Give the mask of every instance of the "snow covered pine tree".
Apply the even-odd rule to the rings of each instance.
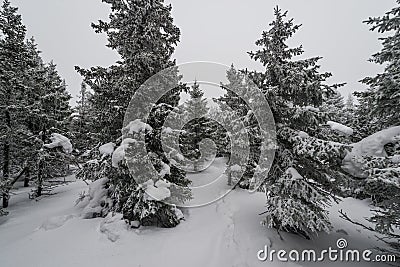
[[[192,161],[193,161],[193,168],[195,172],[199,171],[199,170],[204,162],[200,162],[203,160],[209,155],[200,155],[199,144],[201,141],[207,138],[212,138],[212,132],[210,127],[211,121],[204,117],[209,112],[209,108],[207,106],[207,101],[204,97],[204,92],[200,88],[200,86],[196,81],[189,92],[191,98],[185,102],[184,113],[187,118],[195,118],[188,121],[188,122],[183,129],[183,134],[181,134],[180,143],[181,150],[184,156]],[[200,116],[201,118],[196,118],[196,116]]]
[[[47,64],[43,63],[33,38],[25,41],[26,29],[22,23],[21,16],[17,14],[17,8],[11,6],[9,1],[5,0],[2,6],[0,16],[0,56],[1,60],[0,73],[0,105],[3,110],[0,117],[1,124],[8,126],[1,128],[1,143],[3,144],[1,157],[3,164],[2,190],[4,207],[8,206],[9,191],[14,183],[23,175],[28,179],[31,175],[35,177],[39,190],[44,177],[52,177],[65,174],[68,164],[62,159],[67,157],[60,157],[65,152],[50,151],[44,147],[45,142],[50,141],[50,132],[67,131],[65,122],[70,113],[69,101],[70,97],[66,90],[66,86],[63,80],[59,76],[53,63]],[[44,164],[40,164],[43,153],[54,156],[47,158],[47,166],[53,166],[46,169]]]
[[[1,114],[0,118],[2,127],[0,128],[1,134],[2,153],[1,157],[2,163],[2,178],[0,184],[0,190],[2,194],[4,209],[8,206],[9,193],[8,193],[12,178],[15,156],[14,158],[15,149],[25,137],[23,127],[21,126],[24,114],[20,111],[24,108],[24,104],[21,100],[24,96],[23,92],[26,86],[23,77],[26,77],[25,66],[27,52],[24,41],[25,39],[26,29],[21,20],[21,16],[17,14],[17,8],[12,7],[9,1],[3,1],[0,16],[0,101]]]
[[[243,134],[248,135],[248,144],[250,145],[249,158],[244,172],[240,180],[241,181],[231,181],[234,183],[245,189],[249,189],[251,179],[258,167],[258,160],[260,156],[261,134],[258,124],[253,112],[249,108],[244,100],[240,98],[237,94],[232,91],[232,88],[235,88],[235,92],[239,92],[243,95],[247,95],[249,99],[253,99],[256,97],[248,95],[252,90],[248,90],[250,86],[254,86],[249,82],[245,71],[237,71],[232,64],[230,69],[227,72],[228,84],[221,84],[221,88],[228,90],[224,95],[217,99],[219,106],[222,111],[226,111],[227,108],[232,109],[234,113],[228,111],[226,112],[221,112],[224,121],[229,124],[236,119],[241,120],[246,129],[246,133],[237,131],[228,133],[231,135],[231,142],[237,140],[236,148],[238,148],[236,152],[231,151],[231,145],[228,141],[226,144],[230,153],[237,153],[236,157],[242,157],[247,153],[243,152],[248,149],[246,142],[244,142]],[[235,170],[231,168],[236,165],[234,162],[229,161],[229,168],[228,173],[230,176],[235,174]]]
[[[373,55],[370,61],[379,64],[386,64],[384,72],[373,77],[368,77],[362,80],[362,82],[369,86],[369,91],[367,91],[367,97],[372,92],[373,103],[369,114],[373,117],[379,117],[379,123],[384,128],[394,126],[400,124],[400,109],[399,105],[400,99],[400,77],[399,75],[400,71],[398,63],[400,56],[399,46],[400,36],[400,6],[397,6],[388,12],[383,17],[369,18],[365,23],[372,25],[371,31],[378,30],[379,33],[393,33],[392,35],[381,38],[383,47],[381,51]],[[400,1],[397,0],[397,4],[399,5]]]
[[[400,38],[400,1],[396,0],[398,5],[381,17],[369,18],[365,23],[372,25],[371,30],[376,30],[380,33],[387,33],[386,37],[381,38],[383,46],[381,51],[373,55],[370,61],[380,64],[386,64],[384,72],[372,78],[368,77],[361,81],[370,87],[366,91],[357,93],[360,104],[357,108],[357,122],[363,139],[352,145],[352,151],[346,156],[344,168],[356,177],[364,179],[364,186],[358,189],[371,197],[374,204],[377,208],[373,210],[374,214],[369,220],[375,224],[375,229],[368,228],[384,235],[383,241],[387,242],[400,259],[400,236],[398,232],[400,228],[400,111],[399,103],[400,99],[400,70],[399,66],[400,54],[399,46]],[[342,214],[345,218],[351,220],[351,214]]]
[[[328,220],[326,208],[330,201],[329,193],[333,189],[345,174],[340,168],[341,160],[345,154],[345,146],[321,139],[320,125],[325,123],[323,114],[319,108],[323,101],[323,95],[333,93],[332,87],[323,83],[331,74],[318,72],[319,66],[317,62],[321,57],[297,60],[292,58],[303,53],[302,47],[289,48],[286,42],[301,26],[293,24],[293,19],[286,20],[287,13],[275,7],[275,20],[270,24],[271,28],[262,33],[262,38],[255,42],[257,46],[261,46],[260,50],[249,53],[251,58],[262,63],[265,68],[264,72],[251,71],[249,76],[262,91],[268,101],[276,121],[278,146],[272,168],[269,172],[265,187],[267,191],[267,206],[265,225],[281,230],[293,232],[308,238],[320,231],[330,231],[331,226]]]
[[[187,187],[190,181],[185,178],[185,173],[170,164],[162,149],[161,140],[162,125],[169,112],[178,105],[180,93],[184,86],[174,89],[167,94],[155,105],[147,122],[133,121],[124,127],[123,123],[126,110],[133,95],[142,84],[153,75],[166,68],[174,66],[175,62],[170,59],[176,45],[179,41],[180,31],[173,23],[171,15],[171,6],[165,6],[162,0],[143,1],[135,0],[122,1],[118,0],[102,0],[111,5],[110,22],[100,21],[92,26],[98,34],[102,32],[107,34],[109,42],[107,46],[117,51],[121,57],[120,61],[108,68],[96,67],[86,70],[77,67],[78,72],[84,77],[84,82],[89,85],[93,93],[89,100],[91,104],[91,110],[95,117],[92,132],[97,134],[98,138],[104,145],[91,150],[92,159],[84,164],[83,169],[77,174],[80,179],[101,180],[94,185],[102,185],[91,190],[90,194],[96,194],[96,190],[105,190],[105,195],[97,204],[99,208],[87,215],[88,217],[105,216],[111,210],[122,212],[124,218],[134,226],[143,225],[155,225],[163,227],[173,227],[177,225],[182,217],[181,212],[175,207],[153,199],[146,194],[145,190],[156,189],[164,192],[168,191],[168,186],[177,185],[187,189],[182,195],[182,201],[190,198],[190,191]],[[133,177],[128,168],[124,155],[133,149],[136,144],[132,142],[141,131],[146,131],[146,146],[151,156],[153,165],[160,172],[156,177]],[[143,158],[130,158],[130,165],[140,166]],[[142,179],[146,178],[146,183],[138,184]]]

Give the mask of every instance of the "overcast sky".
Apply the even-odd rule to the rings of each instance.
[[[382,66],[367,62],[368,58],[381,48],[377,33],[369,31],[369,27],[361,22],[371,16],[380,16],[395,6],[395,0],[255,0],[251,1],[237,0],[167,0],[173,7],[173,15],[176,24],[181,30],[181,41],[174,56],[178,63],[197,61],[211,61],[229,65],[233,63],[239,68],[260,69],[259,63],[252,62],[246,52],[256,49],[254,43],[273,19],[273,8],[278,5],[285,10],[289,10],[289,17],[293,17],[296,23],[303,25],[291,41],[292,45],[304,44],[305,56],[323,56],[320,62],[323,71],[330,71],[333,75],[329,83],[344,82],[349,84],[340,91],[346,97],[350,92],[366,88],[357,81],[367,76],[371,76],[382,71]],[[12,4],[18,7],[24,23],[28,29],[28,36],[34,36],[45,60],[54,60],[62,77],[66,79],[69,90],[74,97],[78,94],[82,78],[74,71],[74,66],[89,67],[98,65],[109,66],[117,60],[117,54],[104,46],[107,42],[104,34],[95,34],[90,26],[91,22],[108,18],[109,6],[98,0],[11,0]]]

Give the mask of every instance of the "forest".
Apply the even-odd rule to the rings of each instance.
[[[101,0],[110,6],[109,20],[92,22],[93,32],[107,37],[107,48],[118,53],[120,59],[110,66],[73,67],[81,77],[81,88],[75,105],[66,82],[58,71],[56,61],[44,62],[34,37],[29,37],[18,8],[8,0],[3,0],[0,15],[0,266],[77,266],[261,266],[266,264],[257,257],[262,249],[308,249],[339,248],[339,240],[348,241],[351,249],[371,250],[373,260],[346,262],[347,266],[398,266],[400,254],[400,0],[395,1],[392,9],[378,17],[365,18],[364,24],[380,36],[381,50],[370,56],[370,63],[384,66],[384,71],[358,81],[367,89],[345,96],[340,91],[346,83],[329,84],[332,73],[321,71],[321,57],[305,57],[303,45],[290,47],[291,40],[302,27],[287,11],[277,7],[269,12],[273,19],[256,40],[246,40],[258,47],[253,51],[245,51],[250,59],[260,65],[261,70],[207,62],[177,63],[173,55],[181,39],[181,32],[173,20],[172,6],[161,0]],[[345,262],[331,261],[326,257],[323,262],[331,266],[344,266]],[[302,266],[319,266],[310,257]],[[209,90],[224,93],[208,98]],[[288,266],[283,262],[271,261],[272,266]]]

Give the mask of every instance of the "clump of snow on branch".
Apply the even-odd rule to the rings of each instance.
[[[147,194],[147,199],[150,200],[154,200],[161,201],[171,196],[171,192],[170,192],[169,188],[171,184],[169,182],[162,180],[158,180],[155,184],[154,181],[150,179],[142,185],[145,187],[145,190]]]
[[[306,132],[302,131],[299,131],[298,134],[299,137],[304,138],[308,138],[309,136]]]
[[[394,127],[388,128],[371,135],[352,145],[352,149],[346,156],[343,161],[342,168],[349,173],[359,178],[366,178],[367,175],[363,169],[364,167],[364,162],[363,157],[369,157],[384,158],[388,156],[385,150],[384,146],[387,144],[396,142],[400,141],[400,126],[396,126]]]
[[[233,172],[239,172],[243,169],[238,165],[236,164],[234,165],[229,169]]]
[[[291,176],[293,180],[299,180],[304,178],[298,173],[298,172],[295,168],[291,167],[289,167],[286,171],[287,174],[291,174],[289,175]]]
[[[342,133],[346,135],[352,135],[354,132],[355,131],[351,128],[347,126],[340,123],[339,123],[332,121],[328,121],[327,124],[333,130]]]
[[[394,155],[394,156],[390,158],[391,162],[396,164],[400,164],[400,155]]]
[[[124,138],[120,146],[116,148],[114,152],[112,154],[112,166],[116,168],[118,168],[119,163],[125,158],[125,151],[129,146],[129,144],[137,142],[138,141],[132,138]],[[133,135],[134,133],[139,134],[137,133],[148,131],[152,131],[152,127],[149,125],[143,122],[139,119],[136,119],[136,120],[129,122],[129,124],[122,129],[122,133],[125,135]]]
[[[163,179],[165,175],[169,175],[171,174],[170,170],[170,166],[169,165],[162,162],[162,168],[159,174]]]
[[[173,132],[173,130],[169,127],[165,127],[162,129],[162,133],[165,134],[172,134]]]
[[[108,143],[107,143],[99,147],[99,151],[101,155],[112,155],[114,151],[116,144],[112,142]]]
[[[112,166],[116,168],[118,168],[119,164],[125,157],[125,149],[127,149],[130,143],[135,143],[136,141],[135,139],[129,138],[125,138],[122,142],[120,146],[117,148],[115,150],[112,155]]]
[[[50,138],[51,142],[50,144],[45,144],[44,147],[48,148],[52,149],[50,148],[62,147],[63,151],[66,153],[72,153],[73,149],[71,142],[70,142],[69,138],[57,133],[53,133]]]
[[[124,127],[122,131],[132,135],[134,133],[138,133],[142,131],[151,131],[153,130],[151,126],[146,123],[142,122],[140,119],[136,119],[136,120],[129,122],[129,124],[128,125]]]

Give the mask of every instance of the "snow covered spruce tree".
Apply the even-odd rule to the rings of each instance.
[[[323,100],[322,106],[320,107],[321,115],[325,116],[326,123],[320,127],[320,131],[319,136],[325,139],[346,144],[352,143],[354,140],[354,131],[352,127],[354,126],[354,106],[349,106],[344,101],[343,97],[336,88],[332,88],[332,93],[328,95],[324,95]]]
[[[153,107],[147,122],[135,120],[123,126],[124,116],[132,97],[143,83],[153,75],[164,69],[175,65],[171,58],[175,46],[179,41],[180,31],[173,23],[171,15],[171,6],[165,6],[162,0],[143,1],[137,0],[122,1],[118,0],[102,0],[111,6],[110,22],[100,21],[92,26],[97,33],[106,33],[109,41],[107,46],[119,53],[121,60],[109,68],[96,67],[86,70],[77,67],[78,72],[84,77],[84,81],[94,93],[89,99],[93,120],[93,124],[90,131],[96,134],[98,139],[103,145],[91,150],[91,160],[85,163],[82,170],[77,174],[80,179],[98,180],[92,186],[88,198],[96,202],[89,205],[87,217],[105,216],[111,210],[123,213],[123,217],[134,226],[143,225],[155,225],[163,227],[173,227],[177,225],[182,217],[180,211],[175,207],[153,199],[144,190],[162,192],[162,197],[157,200],[162,200],[168,196],[169,187],[176,185],[186,188],[190,181],[185,178],[185,173],[170,164],[162,149],[161,138],[162,125],[168,114],[178,105],[180,92],[184,86],[174,89],[165,95]],[[154,167],[159,173],[153,177],[132,177],[125,155],[135,150],[137,135],[143,130],[146,134],[146,146]],[[146,167],[143,163],[144,157],[130,156],[129,161],[131,168],[145,168],[142,173],[146,175]],[[189,189],[182,193],[182,201],[191,198]],[[135,181],[147,181],[139,184]],[[95,198],[99,193],[102,198]],[[179,79],[176,72],[174,78]]]
[[[373,216],[367,220],[374,224],[376,228],[367,227],[361,222],[354,222],[352,219],[352,214],[346,214],[342,212],[342,216],[354,223],[361,225],[370,230],[375,231],[384,235],[383,241],[389,244],[392,250],[397,251],[397,255],[400,256],[400,250],[399,243],[400,237],[397,233],[400,228],[400,158],[399,153],[400,149],[390,151],[388,145],[400,148],[400,126],[395,126],[377,132],[352,145],[352,149],[346,156],[343,161],[343,169],[355,177],[362,181],[362,185],[357,188],[363,195],[370,196],[373,203],[376,208],[373,209]]]
[[[364,91],[360,92],[355,92],[354,94],[357,98],[359,104],[355,106],[353,122],[351,126],[355,130],[354,136],[356,139],[358,141],[382,129],[380,122],[379,124],[379,119],[371,114],[371,110],[373,110],[375,105],[374,95],[375,95],[374,91],[369,88]]]
[[[390,248],[400,257],[399,235],[400,223],[400,129],[399,103],[400,99],[399,61],[400,57],[399,47],[400,35],[400,1],[397,1],[397,6],[381,17],[369,18],[365,23],[372,25],[371,30],[377,30],[381,33],[393,33],[381,38],[383,46],[381,51],[373,55],[370,61],[380,64],[386,64],[384,72],[373,77],[367,77],[361,81],[370,87],[365,91],[357,93],[360,103],[356,110],[358,127],[363,139],[352,145],[353,147],[344,160],[344,169],[359,179],[363,179],[363,186],[357,189],[370,197],[376,207],[373,211],[374,215],[368,220],[375,224],[374,228],[363,226],[371,230],[376,231],[384,235],[383,241],[389,244]],[[342,214],[344,218],[353,222],[350,214]]]
[[[238,158],[247,154],[244,151],[248,150],[243,134],[248,135],[248,143],[250,146],[248,161],[244,172],[240,181],[232,181],[236,184],[237,183],[242,188],[249,189],[250,184],[250,180],[253,176],[255,171],[258,166],[258,160],[260,155],[261,137],[261,132],[254,114],[247,105],[247,103],[231,90],[235,87],[235,92],[240,92],[241,95],[248,95],[249,99],[253,98],[249,94],[249,86],[251,86],[246,75],[247,71],[239,71],[232,65],[230,69],[227,72],[228,84],[221,84],[222,88],[227,90],[225,94],[218,99],[218,103],[221,110],[227,112],[222,112],[222,118],[227,124],[231,124],[235,120],[240,120],[243,124],[246,130],[246,133],[238,131],[228,132],[231,142],[236,142],[235,147],[239,148],[235,152],[230,149],[232,144],[229,142],[225,142],[225,144],[229,153],[236,153]],[[228,165],[230,166],[228,171],[229,177],[232,173],[231,167],[235,165],[235,163],[230,161]],[[228,111],[227,108],[232,109],[234,113]],[[229,155],[231,159],[233,155]]]
[[[69,101],[71,97],[67,91],[65,81],[61,78],[56,69],[56,65],[52,62],[44,65],[39,56],[37,59],[37,64],[34,70],[40,75],[35,75],[32,86],[36,94],[29,106],[31,111],[27,117],[28,130],[41,141],[32,160],[36,164],[34,169],[36,176],[37,189],[34,193],[35,196],[41,196],[43,189],[43,183],[47,180],[52,178],[65,176],[70,173],[69,166],[75,161],[71,155],[72,151],[72,145],[68,137],[70,135],[68,122],[71,112]]]
[[[273,165],[268,175],[265,186],[267,193],[266,217],[264,221],[265,225],[281,230],[293,232],[308,238],[320,231],[329,231],[331,227],[327,215],[326,207],[329,205],[330,199],[328,192],[332,191],[343,180],[345,175],[340,167],[341,161],[345,154],[345,146],[322,140],[320,132],[320,125],[326,122],[322,113],[319,108],[322,104],[324,94],[332,93],[332,87],[325,85],[324,81],[332,74],[318,72],[319,67],[317,63],[320,57],[306,59],[294,60],[293,58],[303,53],[302,47],[289,48],[286,42],[301,26],[293,24],[293,19],[286,19],[287,12],[283,12],[277,7],[275,11],[275,19],[270,25],[270,30],[262,32],[262,37],[255,43],[261,49],[249,53],[252,59],[260,62],[266,69],[262,72],[253,71],[249,73],[250,77],[263,92],[271,108],[276,122],[278,147]]]
[[[2,178],[3,206],[8,206],[8,193],[14,183],[23,175],[27,178],[34,176],[38,184],[39,190],[43,176],[52,177],[61,175],[60,171],[66,169],[68,165],[57,155],[46,160],[51,168],[45,168],[44,164],[40,164],[43,153],[52,153],[43,145],[50,140],[50,133],[60,132],[62,127],[66,131],[64,122],[70,113],[69,102],[70,97],[66,90],[65,84],[58,75],[54,64],[44,64],[33,38],[25,41],[26,30],[21,20],[21,16],[17,14],[17,8],[11,6],[9,1],[4,1],[0,13],[0,55],[1,59],[0,74],[0,106],[2,107],[1,124],[7,126],[1,128],[3,173]]]
[[[5,126],[0,128],[1,133],[2,155],[1,154],[2,164],[2,179],[0,184],[0,188],[3,199],[3,207],[7,207],[9,197],[8,192],[12,176],[14,173],[14,159],[15,147],[23,140],[25,136],[23,127],[21,127],[24,115],[22,111],[25,103],[21,101],[24,97],[23,93],[26,88],[23,79],[26,75],[26,56],[27,51],[24,43],[25,39],[26,29],[21,20],[21,16],[17,14],[17,8],[12,7],[9,1],[3,1],[0,13],[0,101],[1,113],[0,120],[0,124]]]
[[[207,106],[207,101],[204,97],[204,92],[200,89],[200,85],[196,82],[195,82],[189,91],[190,99],[185,102],[184,113],[187,118],[193,118],[195,119],[190,119],[183,129],[183,133],[181,136],[180,144],[181,150],[184,156],[193,161],[193,167],[194,171],[198,171],[201,167],[203,163],[201,158],[209,156],[210,155],[201,155],[199,147],[200,142],[204,139],[208,138],[212,138],[212,133],[210,128],[211,124],[210,120],[204,117],[209,112],[209,108]],[[204,151],[205,153],[208,151]]]
[[[383,73],[378,74],[374,77],[366,77],[361,81],[369,87],[364,91],[355,93],[358,99],[359,104],[355,107],[355,120],[354,125],[356,137],[360,140],[369,136],[376,132],[391,126],[399,125],[400,120],[399,113],[399,77],[399,70],[397,61],[399,57],[398,44],[400,37],[399,30],[400,26],[399,19],[400,7],[397,6],[381,17],[371,18],[364,22],[372,26],[370,30],[389,34],[381,38],[383,47],[381,51],[373,55],[369,62],[380,64],[385,64],[385,69]]]
[[[389,35],[381,38],[383,47],[381,51],[373,55],[370,61],[379,64],[385,64],[385,68],[384,72],[373,77],[368,77],[362,80],[364,84],[368,85],[370,89],[365,94],[361,93],[360,95],[367,98],[372,97],[373,104],[369,113],[370,116],[378,118],[380,126],[381,124],[383,128],[399,125],[400,121],[400,108],[399,104],[400,100],[400,77],[399,75],[400,71],[398,62],[400,55],[399,47],[400,35],[400,1],[397,0],[397,6],[381,17],[369,18],[365,23],[372,25],[371,30],[374,31],[376,30],[380,33],[386,33]]]
[[[43,189],[43,184],[47,179],[64,176],[69,173],[69,165],[71,162],[72,145],[69,140],[65,135],[69,135],[68,122],[71,111],[69,104],[71,97],[67,91],[65,81],[61,78],[56,69],[56,65],[52,62],[45,64],[41,58],[36,44],[33,38],[26,42],[28,68],[26,72],[28,76],[23,80],[26,87],[24,92],[25,96],[23,102],[25,105],[22,111],[25,117],[20,126],[25,130],[26,135],[18,150],[17,157],[21,159],[19,163],[22,167],[27,179],[31,174],[35,179],[37,189],[34,193],[35,196],[41,196]]]
[[[385,68],[383,73],[378,74],[374,77],[366,77],[361,81],[369,87],[364,91],[355,93],[360,104],[356,108],[356,121],[355,125],[356,129],[360,134],[360,139],[369,136],[378,131],[390,127],[400,125],[399,108],[398,103],[400,99],[399,94],[399,75],[398,60],[400,54],[398,50],[398,43],[400,39],[400,24],[399,20],[400,16],[400,2],[396,1],[398,5],[381,17],[371,18],[364,22],[372,26],[370,30],[386,34],[386,36],[381,38],[383,47],[381,51],[373,55],[370,61],[379,64],[385,64]]]
[[[343,97],[338,90],[334,90],[332,94],[329,96],[325,97],[325,98],[322,105],[321,106],[321,111],[325,112],[329,119],[340,123],[345,123],[344,120],[343,115],[343,111],[345,108],[344,98]]]
[[[95,121],[93,120],[94,114],[90,101],[92,94],[87,85],[82,81],[81,87],[76,104],[77,105],[73,108],[73,112],[70,119],[70,126],[71,134],[72,138],[77,154],[81,156],[85,156],[88,149],[96,145],[97,138],[95,134],[91,132],[92,130],[91,124],[92,126]]]

